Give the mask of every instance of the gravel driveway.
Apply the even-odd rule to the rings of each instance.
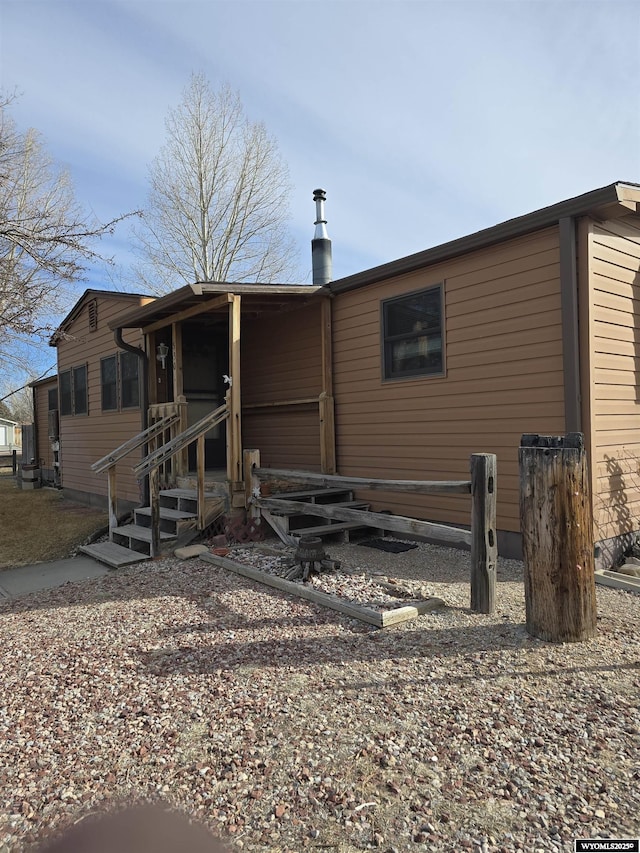
[[[23,851],[90,812],[141,799],[161,800],[198,818],[223,838],[230,849],[286,851],[501,851],[572,850],[574,837],[640,836],[640,661],[639,596],[598,587],[599,637],[584,644],[552,645],[531,639],[524,630],[524,599],[521,564],[500,562],[496,614],[491,617],[469,613],[469,554],[425,545],[403,554],[386,554],[358,546],[329,547],[332,558],[411,584],[445,601],[448,607],[391,629],[379,630],[240,578],[202,561],[162,560],[0,605],[0,851]]]

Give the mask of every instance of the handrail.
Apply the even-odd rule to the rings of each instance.
[[[127,455],[159,434],[168,428],[180,418],[179,414],[174,414],[166,417],[156,422],[151,426],[136,435],[102,458],[91,465],[91,469],[94,473],[99,474],[114,465]]]
[[[228,417],[229,413],[226,403],[208,414],[167,443],[146,456],[133,470],[138,479],[150,473],[202,435]]]

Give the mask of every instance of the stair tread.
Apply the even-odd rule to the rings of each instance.
[[[148,555],[142,554],[131,550],[114,542],[108,541],[107,542],[97,543],[81,546],[79,550],[96,560],[112,567],[116,568],[141,562],[149,559]]]
[[[335,533],[343,531],[364,528],[369,526],[356,522],[339,522],[332,524],[293,530],[289,534],[296,537],[310,535],[324,535],[330,533]]]
[[[281,516],[295,516],[310,517],[310,514],[304,512],[302,508],[293,510],[285,509],[272,509],[270,511],[272,515]],[[335,504],[327,504],[327,506],[336,505],[334,506],[352,509],[368,509],[371,505],[365,501],[348,501]]]
[[[197,491],[194,489],[183,489],[176,488],[172,489],[159,490],[161,491],[159,493],[161,497],[165,496],[170,497],[180,498],[197,499]],[[204,492],[204,498],[220,498],[220,495],[212,492]]]
[[[292,492],[273,493],[270,497],[278,499],[297,500],[307,498],[335,496],[341,495],[350,494],[352,490],[337,488],[307,490]]]
[[[170,508],[160,507],[160,517],[166,519],[177,520],[190,519],[197,518],[196,514],[188,512],[171,509]],[[136,508],[135,513],[151,517],[151,507]]]
[[[151,542],[152,534],[152,529],[132,524],[130,524],[114,528],[113,533],[146,542]],[[174,534],[160,531],[159,536],[161,540],[167,540],[176,538]]]

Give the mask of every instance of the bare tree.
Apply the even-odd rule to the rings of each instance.
[[[289,185],[288,171],[279,154],[275,140],[269,136],[263,124],[250,121],[246,116],[239,95],[226,85],[214,92],[204,74],[193,74],[179,106],[170,110],[166,122],[167,141],[151,165],[149,199],[142,226],[136,234],[145,264],[139,271],[148,289],[161,293],[196,281],[253,281],[270,282],[291,279],[295,274],[293,244],[287,230]]]
[[[68,174],[54,166],[35,130],[19,131],[8,113],[11,98],[2,98],[0,102],[0,354],[9,357],[16,341],[29,336],[47,336],[52,330],[51,317],[67,307],[70,296],[70,286],[82,278],[87,264],[105,260],[91,247],[95,240],[112,231],[121,217],[105,224],[96,221],[85,213],[76,201]]]

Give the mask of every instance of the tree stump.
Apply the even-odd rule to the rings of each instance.
[[[584,439],[582,433],[570,433],[563,437],[523,435],[519,452],[520,476],[520,514],[523,545],[526,615],[527,632],[535,637],[552,642],[581,641],[595,636],[597,619],[594,568],[593,528]]]

